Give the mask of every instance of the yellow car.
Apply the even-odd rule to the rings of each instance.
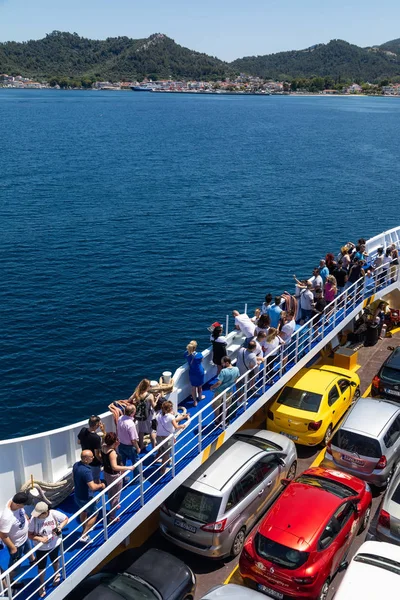
[[[360,395],[360,380],[357,374],[348,370],[332,366],[323,366],[321,367],[303,368],[281,391],[268,411],[267,422],[267,429],[285,435],[296,443],[309,446],[314,446],[322,443],[327,444],[334,428],[352,404]]]

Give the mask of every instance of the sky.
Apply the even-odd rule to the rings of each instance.
[[[155,32],[164,33],[183,46],[230,61],[238,57],[305,48],[317,43],[325,43],[332,39],[339,38],[361,46],[375,45],[400,37],[400,0],[201,0],[197,2],[193,0],[0,0],[0,41],[38,39],[55,30],[75,32],[81,36],[96,39],[120,36],[135,38],[144,38]]]

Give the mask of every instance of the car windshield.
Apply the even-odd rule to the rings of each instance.
[[[322,395],[311,392],[290,387],[285,387],[282,392],[277,401],[280,404],[301,410],[318,413],[322,397]]]
[[[238,434],[233,436],[234,439],[240,441],[244,441],[264,451],[269,452],[278,450],[282,451],[284,449],[277,444],[276,444],[258,437],[247,435]]]
[[[257,532],[255,539],[255,545],[257,554],[261,557],[277,565],[279,565],[289,569],[295,569],[305,564],[309,556],[309,553],[296,550],[278,543],[258,533]]]
[[[332,439],[332,445],[337,447],[341,450],[367,457],[376,458],[380,458],[382,454],[379,442],[375,439],[364,435],[343,429],[339,429],[334,435]]]
[[[400,384],[400,369],[393,368],[389,366],[383,366],[382,369],[381,374],[381,378],[386,381],[392,383],[396,384]]]
[[[318,487],[340,498],[346,498],[350,496],[354,496],[356,492],[350,488],[342,484],[322,477],[306,475],[303,475],[296,479],[296,483],[301,483],[315,487]]]
[[[138,577],[126,574],[120,574],[108,583],[108,587],[119,595],[127,600],[131,599],[140,600],[160,600],[159,594],[146,582]]]
[[[360,562],[387,570],[400,575],[400,563],[391,559],[384,557],[376,555],[364,553],[361,553],[356,555],[354,559],[355,562]]]
[[[221,503],[222,497],[208,495],[189,488],[185,486],[181,486],[166,500],[165,504],[169,510],[182,516],[197,521],[204,523],[208,523],[216,521]]]

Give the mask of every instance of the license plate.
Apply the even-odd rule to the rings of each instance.
[[[358,466],[363,466],[365,465],[365,461],[356,457],[352,456],[345,455],[341,455],[341,459],[346,462],[349,462]]]
[[[285,436],[294,441],[298,440],[298,436],[297,436],[284,432],[285,431],[281,431],[280,434]]]
[[[175,519],[174,524],[174,525],[192,533],[195,533],[197,530],[197,528],[182,521]]]
[[[261,584],[257,584],[257,588],[259,591],[269,595],[274,598],[281,600],[284,598],[283,594]]]
[[[392,395],[399,396],[400,398],[400,391],[390,389],[386,389],[384,390],[386,394],[390,394]]]

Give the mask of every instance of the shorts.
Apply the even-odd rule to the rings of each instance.
[[[91,517],[96,511],[96,503],[94,502],[88,506],[85,511],[87,515],[87,517]],[[81,500],[76,497],[75,496],[74,500],[79,509],[84,507],[92,498],[90,498],[87,500]]]
[[[49,557],[52,564],[58,558],[59,550],[59,545],[54,548],[50,550],[36,550],[36,554],[37,564],[39,571],[46,569],[47,561]]]
[[[173,443],[173,438],[170,438],[167,443],[166,443],[160,448],[159,452],[161,453],[167,450],[171,450]],[[168,438],[168,436],[161,436],[157,435],[156,441],[157,445],[161,444],[162,442]]]
[[[27,539],[21,546],[17,547],[17,551],[16,553],[12,555],[10,554],[9,562],[8,567],[9,568],[23,556],[30,551],[32,547],[29,539]],[[29,559],[32,560],[32,558]]]

